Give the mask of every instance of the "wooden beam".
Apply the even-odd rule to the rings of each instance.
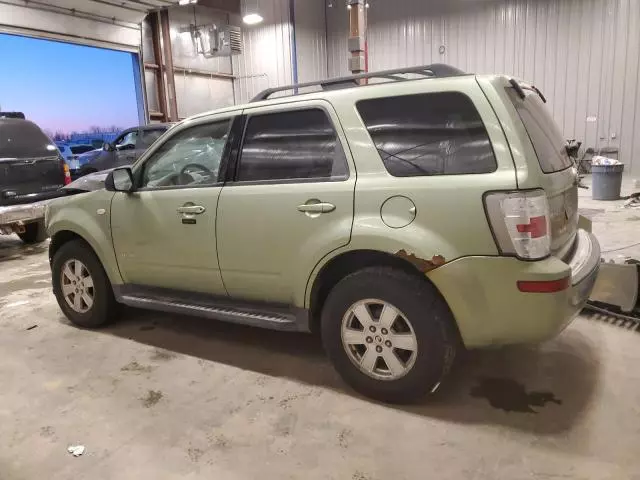
[[[149,21],[151,29],[155,65],[158,67],[155,73],[155,78],[157,89],[157,102],[163,121],[168,121],[169,117],[167,113],[166,86],[162,66],[161,36],[160,31],[159,12],[149,14]]]

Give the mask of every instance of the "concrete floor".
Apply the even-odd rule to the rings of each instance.
[[[294,479],[400,480],[405,479],[640,479],[640,334],[582,316],[556,339],[538,347],[521,347],[469,353],[431,401],[411,407],[388,407],[360,397],[345,387],[325,359],[318,341],[313,336],[272,332],[197,319],[130,310],[119,324],[100,331],[81,330],[70,325],[62,316],[51,293],[45,245],[25,249],[16,237],[0,237],[0,480],[37,479]],[[594,218],[594,229],[606,251],[640,240],[640,210],[621,210],[621,202],[592,202],[582,190],[581,207]],[[66,452],[68,445],[85,444],[87,453],[76,459]],[[640,259],[640,250],[628,249],[611,255],[631,253]]]

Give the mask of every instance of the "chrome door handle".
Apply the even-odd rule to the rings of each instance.
[[[336,208],[334,204],[321,202],[320,203],[302,204],[297,207],[298,211],[306,213],[327,213],[332,211]]]
[[[204,213],[206,211],[205,207],[201,206],[184,206],[179,208],[178,207],[177,212],[183,214],[196,214],[196,215]]]

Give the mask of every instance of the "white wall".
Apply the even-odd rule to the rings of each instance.
[[[620,149],[620,158],[634,174],[640,173],[640,91],[638,87],[640,47],[640,0],[527,0],[497,1],[485,0],[444,2],[415,0],[369,0],[368,21],[369,70],[374,70],[439,62],[448,63],[469,72],[484,73],[507,73],[532,82],[548,97],[548,105],[566,138],[576,138],[593,147],[614,146]],[[343,2],[335,0],[332,8],[327,8],[329,76],[347,74],[347,51],[348,21]],[[445,54],[438,52],[441,45],[445,46]],[[588,117],[595,117],[595,122],[587,121]]]
[[[235,83],[236,103],[245,103],[262,90],[271,87],[285,85],[293,83],[292,54],[291,44],[292,32],[292,25],[290,19],[289,0],[249,0],[248,5],[255,6],[257,2],[258,10],[265,20],[261,24],[250,26],[242,24],[242,33],[243,53],[232,57],[234,72],[237,77]],[[243,12],[246,7],[247,1],[243,0]]]

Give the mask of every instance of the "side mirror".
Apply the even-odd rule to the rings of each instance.
[[[110,152],[115,150],[114,146],[110,143],[109,142],[105,142],[103,145],[103,150],[107,152]]]
[[[122,192],[129,193],[133,191],[133,175],[131,169],[127,167],[121,167],[123,168],[118,168],[109,173],[105,181],[105,187],[107,191]]]

